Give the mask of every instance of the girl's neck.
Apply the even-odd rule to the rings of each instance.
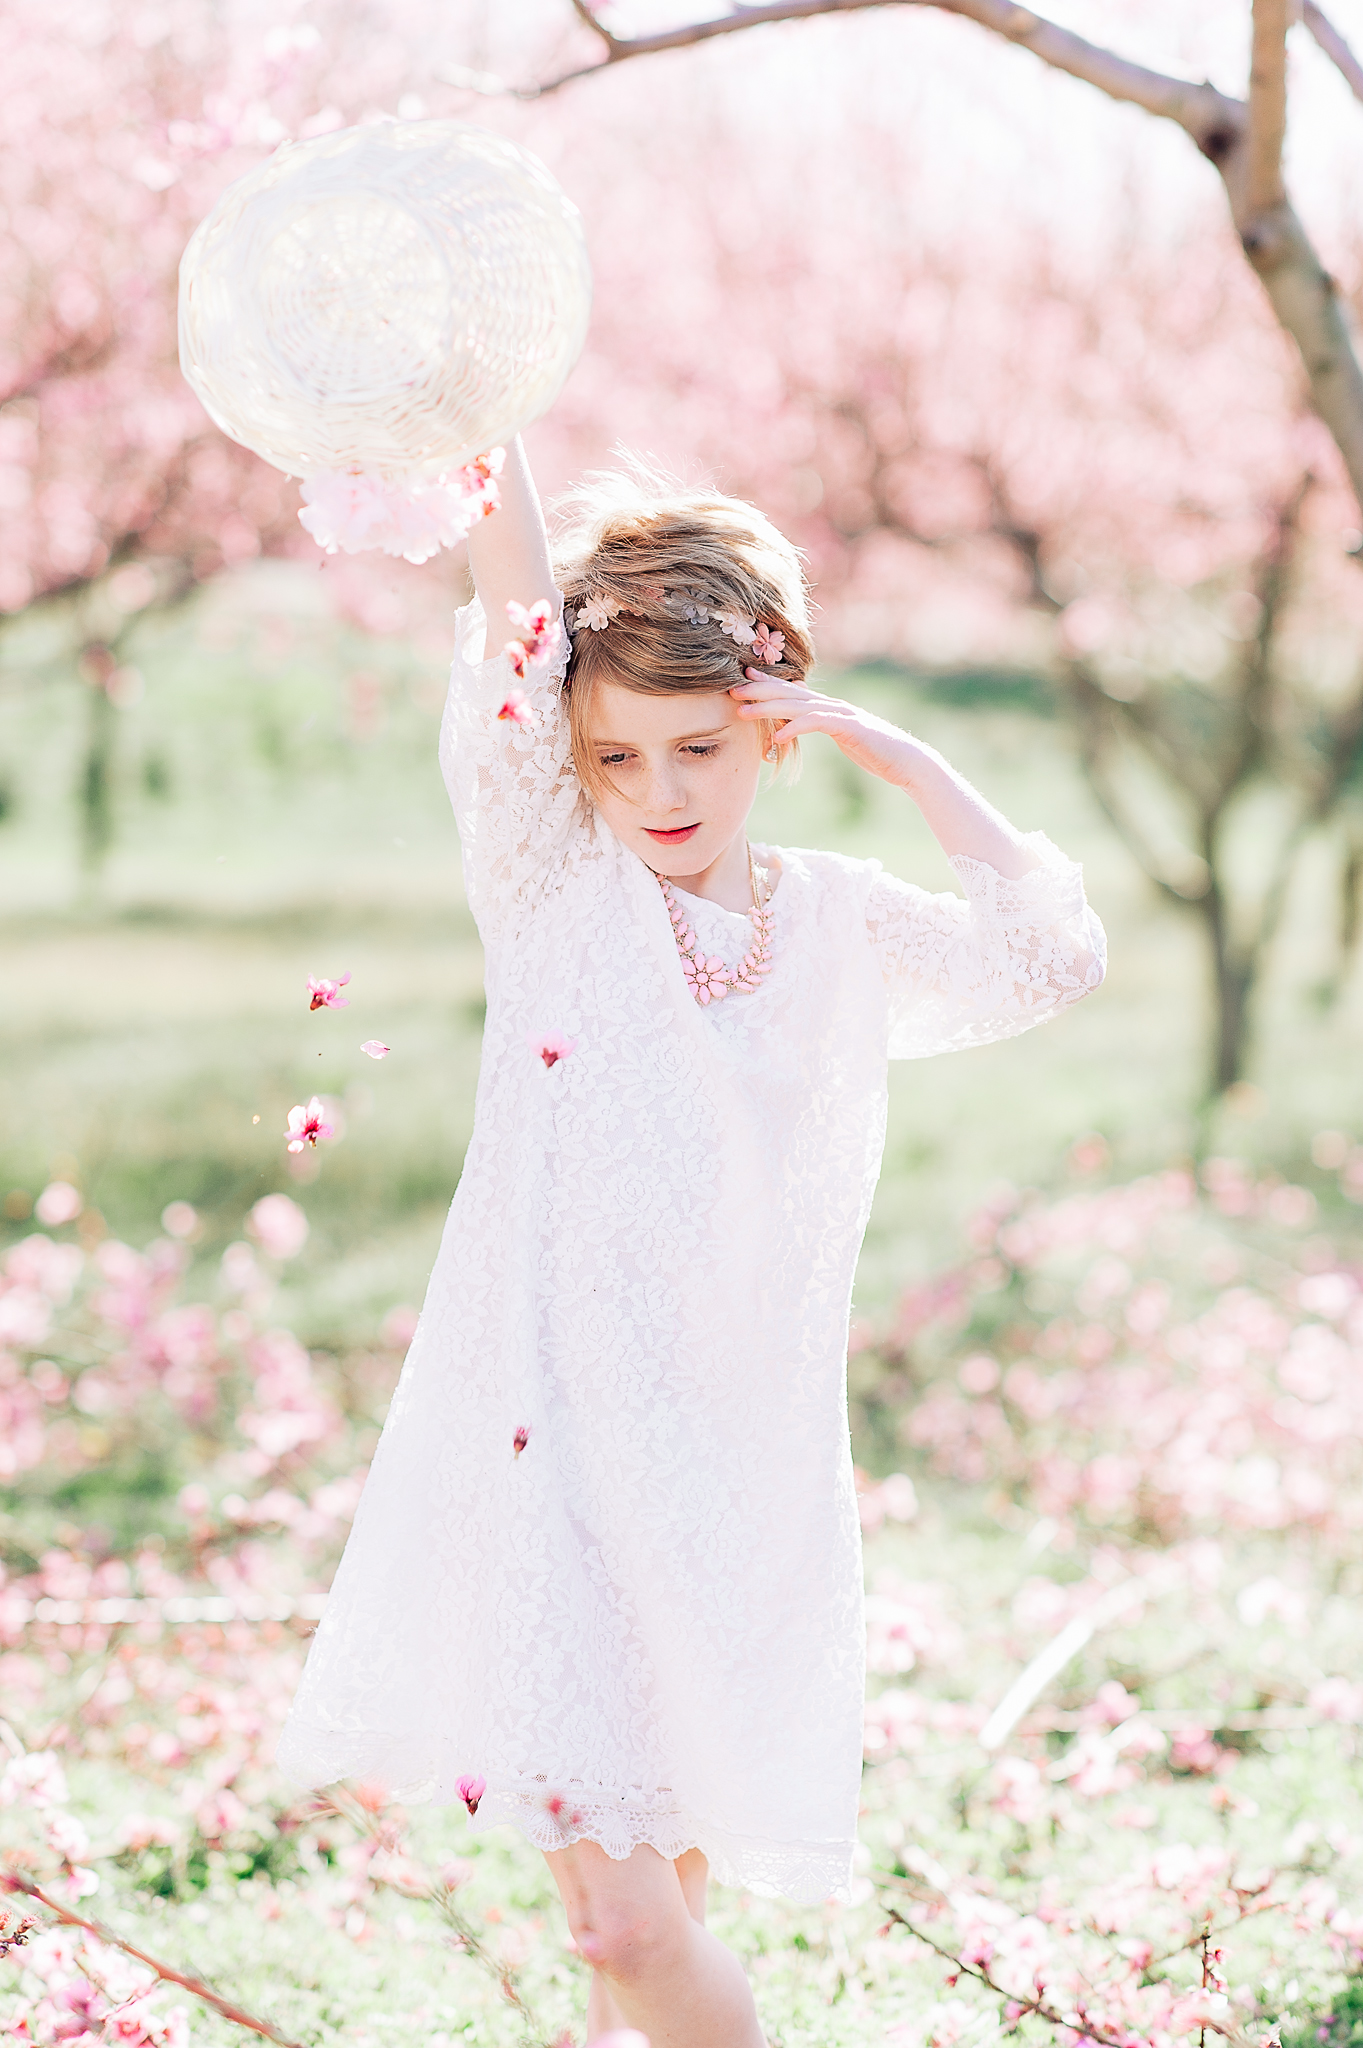
[[[672,875],[668,878],[676,888],[690,895],[703,898],[734,912],[747,912],[752,906],[752,889],[749,866],[748,842],[745,831],[739,833],[719,857],[706,868],[695,875]]]

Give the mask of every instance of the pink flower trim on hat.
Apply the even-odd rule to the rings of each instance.
[[[500,498],[495,480],[503,465],[506,452],[499,447],[433,480],[389,481],[361,472],[319,472],[302,480],[300,522],[324,551],[354,553],[374,549],[418,564],[459,543],[478,520],[499,508]]]

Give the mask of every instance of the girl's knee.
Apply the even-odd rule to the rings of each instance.
[[[572,1856],[572,1871],[556,1869],[572,1936],[584,1960],[608,1978],[624,1984],[654,1976],[682,1960],[693,1923],[673,1866],[650,1851],[616,1863],[584,1844],[587,1855]]]
[[[666,1972],[682,1959],[689,1916],[651,1912],[646,1908],[622,1908],[603,1910],[572,1931],[583,1958],[608,1979],[623,1984],[646,1981]]]

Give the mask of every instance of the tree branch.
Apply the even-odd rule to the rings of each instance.
[[[1129,103],[1181,126],[1222,177],[1245,254],[1264,285],[1276,318],[1300,351],[1314,406],[1339,448],[1359,503],[1363,508],[1363,377],[1337,291],[1281,187],[1283,51],[1289,0],[1254,0],[1256,82],[1253,125],[1246,105],[1212,87],[1151,70],[1091,43],[1012,0],[777,0],[658,33],[622,38],[605,31],[587,0],[570,0],[575,14],[604,45],[598,58],[540,84],[513,91],[516,98],[534,99],[635,57],[686,47],[765,25],[894,5],[929,7],[975,21],[981,28],[1027,48],[1044,63],[1093,86],[1113,100]],[[1349,51],[1310,0],[1305,0],[1305,19],[1358,91],[1363,80]],[[459,83],[480,90],[472,75],[460,73]],[[1260,201],[1270,188],[1279,195],[1267,208]]]
[[[1120,798],[1108,772],[1107,760],[1115,711],[1083,664],[1075,661],[1069,665],[1068,686],[1078,713],[1077,727],[1081,767],[1098,806],[1146,877],[1167,899],[1185,910],[1194,905],[1207,888],[1205,863],[1198,861],[1200,890],[1190,881],[1182,887],[1170,877],[1169,864],[1163,860]]]
[[[118,1949],[145,1965],[161,1980],[187,1990],[198,2000],[230,2021],[275,2043],[280,2048],[300,2048],[271,2024],[229,2001],[203,1981],[164,1963],[120,1936],[105,1924],[72,1911],[48,1895],[38,1884],[17,1871],[6,1871],[2,1888],[28,1896],[63,1923],[89,1932],[102,1942]]]
[[[536,98],[629,59],[691,46],[760,26],[891,6],[930,7],[975,21],[980,27],[1030,49],[1042,61],[1098,88],[1111,98],[1139,105],[1150,113],[1177,121],[1213,160],[1242,135],[1246,108],[1208,84],[1184,80],[1148,69],[1093,44],[1011,0],[771,0],[722,16],[643,35],[621,38],[608,33],[585,0],[569,0],[576,15],[603,41],[603,53],[594,61],[536,85],[515,92],[515,97]]]
[[[1363,66],[1346,41],[1314,0],[1303,0],[1302,17],[1304,24],[1320,47],[1331,60],[1349,85],[1356,98],[1363,102]]]
[[[1286,129],[1286,36],[1289,18],[1289,0],[1253,0],[1246,156],[1246,209],[1250,216],[1271,211],[1285,204],[1286,194],[1282,176],[1282,152]]]

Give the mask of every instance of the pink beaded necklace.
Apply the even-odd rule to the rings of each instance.
[[[717,956],[705,957],[700,950],[697,937],[669,879],[657,874],[686,978],[696,1002],[703,1006],[723,998],[731,989],[740,992],[754,992],[771,967],[771,937],[772,917],[769,892],[760,877],[749,847],[748,860],[752,900],[750,916],[753,930],[752,944],[734,969]]]

